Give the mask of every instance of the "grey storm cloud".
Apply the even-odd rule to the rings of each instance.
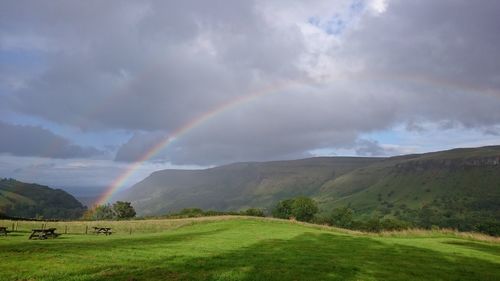
[[[379,0],[343,1],[112,1],[50,2],[28,1],[31,9],[25,9],[27,2],[15,1],[4,3],[0,12],[0,48],[21,48],[38,53],[46,63],[45,69],[24,78],[4,99],[8,109],[87,130],[128,130],[134,133],[132,138],[118,149],[116,161],[134,161],[155,142],[227,102],[291,80],[290,85],[276,88],[269,94],[223,111],[183,135],[167,147],[158,157],[175,164],[211,164],[248,160],[262,160],[308,156],[313,149],[358,147],[360,135],[402,124],[421,129],[420,122],[447,122],[468,128],[487,128],[500,125],[500,73],[498,69],[500,40],[499,1],[483,1]],[[358,153],[382,154],[375,143],[365,143]],[[334,18],[337,25],[333,35],[328,25]]]
[[[5,153],[17,156],[34,156],[56,158],[83,158],[97,155],[102,153],[98,150],[91,147],[83,147],[73,144],[68,140],[55,134],[48,130],[40,127],[32,126],[12,125],[0,121],[0,153]]]
[[[26,87],[19,89],[9,102],[13,108],[26,113],[39,115],[50,120],[84,128],[117,128],[145,130],[171,129],[218,104],[246,93],[253,82],[272,77],[292,77],[300,71],[293,67],[300,54],[301,41],[291,34],[275,31],[262,23],[261,16],[256,12],[252,1],[215,1],[210,3],[201,1],[186,1],[182,3],[165,1],[119,2],[118,8],[98,1],[72,3],[67,2],[33,3],[36,7],[25,9],[23,5],[11,3],[2,9],[1,26],[7,26],[13,22],[12,33],[4,35],[4,42],[17,41],[23,42],[16,33],[44,42],[44,51],[48,59],[48,70],[26,82]]]
[[[160,132],[153,132],[145,133],[143,132],[134,134],[126,143],[121,146],[116,155],[115,158],[116,161],[128,162],[132,162],[140,159],[142,155],[152,147],[153,147],[167,137],[169,136],[164,133]]]

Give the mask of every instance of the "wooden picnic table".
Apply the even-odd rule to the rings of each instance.
[[[46,229],[32,229],[32,232],[29,238],[30,239],[40,239],[55,238],[59,236],[61,234],[55,233],[56,229],[57,228],[48,228]]]
[[[0,227],[0,235],[2,235],[7,236],[7,235],[10,231],[7,230],[7,227]]]
[[[94,233],[96,234],[100,234],[111,235],[112,233],[112,228],[106,227],[93,227],[94,229]]]

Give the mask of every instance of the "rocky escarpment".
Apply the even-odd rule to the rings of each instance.
[[[396,164],[395,167],[398,171],[422,171],[434,169],[438,168],[441,169],[464,169],[472,167],[496,167],[500,168],[500,155],[496,156],[482,157],[465,158],[453,159],[419,159],[411,160],[404,162]]]

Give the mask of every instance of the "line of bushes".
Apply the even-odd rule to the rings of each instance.
[[[158,218],[170,219],[181,218],[189,218],[200,217],[213,216],[234,215],[240,215],[260,217],[264,217],[265,215],[264,210],[259,208],[250,208],[245,210],[239,211],[225,211],[205,210],[198,208],[185,208],[178,212],[174,212],[161,216],[146,217],[151,219]]]
[[[500,223],[496,220],[492,218],[487,218],[480,221],[474,221],[473,219],[457,221],[453,225],[444,217],[439,217],[436,213],[425,207],[419,210],[413,210],[417,214],[413,220],[404,220],[396,217],[388,218],[374,214],[371,218],[356,217],[353,210],[347,207],[336,208],[328,212],[317,213],[319,210],[316,202],[310,198],[301,196],[295,198],[283,200],[277,203],[272,212],[273,217],[285,219],[295,219],[301,221],[325,225],[325,224],[349,229],[366,231],[371,232],[379,232],[385,230],[391,231],[396,230],[402,230],[416,227],[421,228],[430,229],[444,227],[457,229],[461,231],[474,231],[483,233],[494,236],[500,236]]]
[[[420,210],[413,210],[417,213],[412,220],[402,219],[396,216],[390,217],[379,215],[375,212],[372,217],[363,217],[355,214],[353,210],[347,207],[336,208],[326,212],[324,211],[320,213],[317,203],[311,198],[303,196],[292,198],[280,201],[268,212],[259,208],[251,208],[240,211],[227,211],[203,210],[199,208],[186,208],[180,211],[161,216],[139,218],[137,219],[160,218],[187,218],[211,216],[234,215],[242,215],[260,217],[270,215],[276,218],[287,219],[294,219],[300,221],[324,225],[336,226],[342,228],[372,232],[402,230],[416,227],[430,229],[442,227],[453,228],[463,231],[463,229],[446,224],[448,221],[437,216],[427,208],[423,208]],[[121,202],[119,201],[112,205],[107,205],[97,206],[88,211],[83,219],[90,220],[105,220],[128,219],[135,217],[135,211],[129,202]],[[468,231],[475,231],[485,233],[494,236],[500,235],[500,222],[493,220],[483,220],[466,229]],[[468,221],[469,225],[474,222]],[[458,225],[466,225],[462,223]]]

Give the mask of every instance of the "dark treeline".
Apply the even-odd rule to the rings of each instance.
[[[348,207],[337,208],[319,213],[319,210],[315,201],[306,197],[298,197],[278,202],[272,211],[272,215],[277,218],[290,219],[320,224],[325,224],[349,229],[373,232],[379,232],[385,230],[402,230],[410,228],[422,228],[426,229],[443,228],[449,228],[461,231],[474,231],[496,236],[500,236],[500,223],[494,217],[477,215],[475,216],[465,216],[459,209],[455,212],[443,211],[431,205],[422,207],[421,209],[416,210],[403,207],[401,211],[389,216],[383,212],[374,212],[370,217],[357,215],[354,210]]]
[[[449,211],[449,205],[455,201],[448,199],[448,211],[442,211],[437,204],[443,204],[442,202],[436,201],[419,209],[411,209],[402,204],[396,211],[386,212],[382,209],[374,211],[370,215],[364,214],[357,214],[355,210],[348,207],[342,207],[329,210],[320,210],[317,203],[310,197],[300,196],[280,201],[270,210],[266,210],[258,208],[251,208],[239,211],[226,211],[204,210],[197,208],[186,208],[181,211],[160,216],[136,218],[136,212],[130,202],[118,201],[113,204],[95,206],[85,212],[80,218],[84,220],[108,220],[162,218],[188,218],[210,216],[233,215],[241,215],[261,217],[268,216],[284,219],[290,219],[317,224],[334,226],[349,229],[373,232],[378,232],[386,230],[402,230],[410,228],[422,228],[426,229],[449,228],[461,231],[472,231],[479,232],[494,236],[500,236],[500,224],[495,217],[485,216],[480,213],[472,216],[467,213],[461,212],[459,208],[454,212]],[[29,215],[23,216],[13,216],[0,212],[0,219],[21,220],[48,220],[40,215],[30,219]],[[65,219],[77,219],[77,213],[66,215]],[[390,208],[395,206],[381,204],[382,208]]]
[[[17,221],[51,221],[56,222],[61,220],[58,219],[52,219],[34,218],[29,218],[12,216],[8,216],[2,213],[0,213],[0,219],[6,220]]]
[[[441,228],[449,228],[461,231],[474,231],[496,236],[500,236],[500,224],[495,219],[489,218],[485,218],[482,220],[474,220],[465,218],[461,220],[453,219],[453,214],[440,214],[439,211],[428,206],[424,207],[419,210],[413,210],[407,209],[390,217],[381,212],[374,212],[371,216],[356,214],[355,210],[348,207],[335,208],[330,210],[320,210],[317,203],[313,199],[303,196],[292,198],[280,201],[270,210],[266,210],[257,208],[252,208],[240,211],[225,211],[203,210],[199,208],[186,208],[180,211],[161,216],[147,217],[150,218],[187,218],[208,216],[237,215],[255,216],[259,217],[270,216],[277,218],[294,220],[355,230],[371,232],[402,230],[412,228],[434,229]]]
[[[212,216],[235,215],[242,215],[249,216],[264,217],[265,213],[263,209],[255,208],[250,208],[245,210],[239,211],[223,211],[207,210],[203,210],[199,208],[185,208],[178,212],[175,212],[160,216],[145,217],[148,218],[167,218],[171,219],[180,218],[190,218],[199,217]]]

